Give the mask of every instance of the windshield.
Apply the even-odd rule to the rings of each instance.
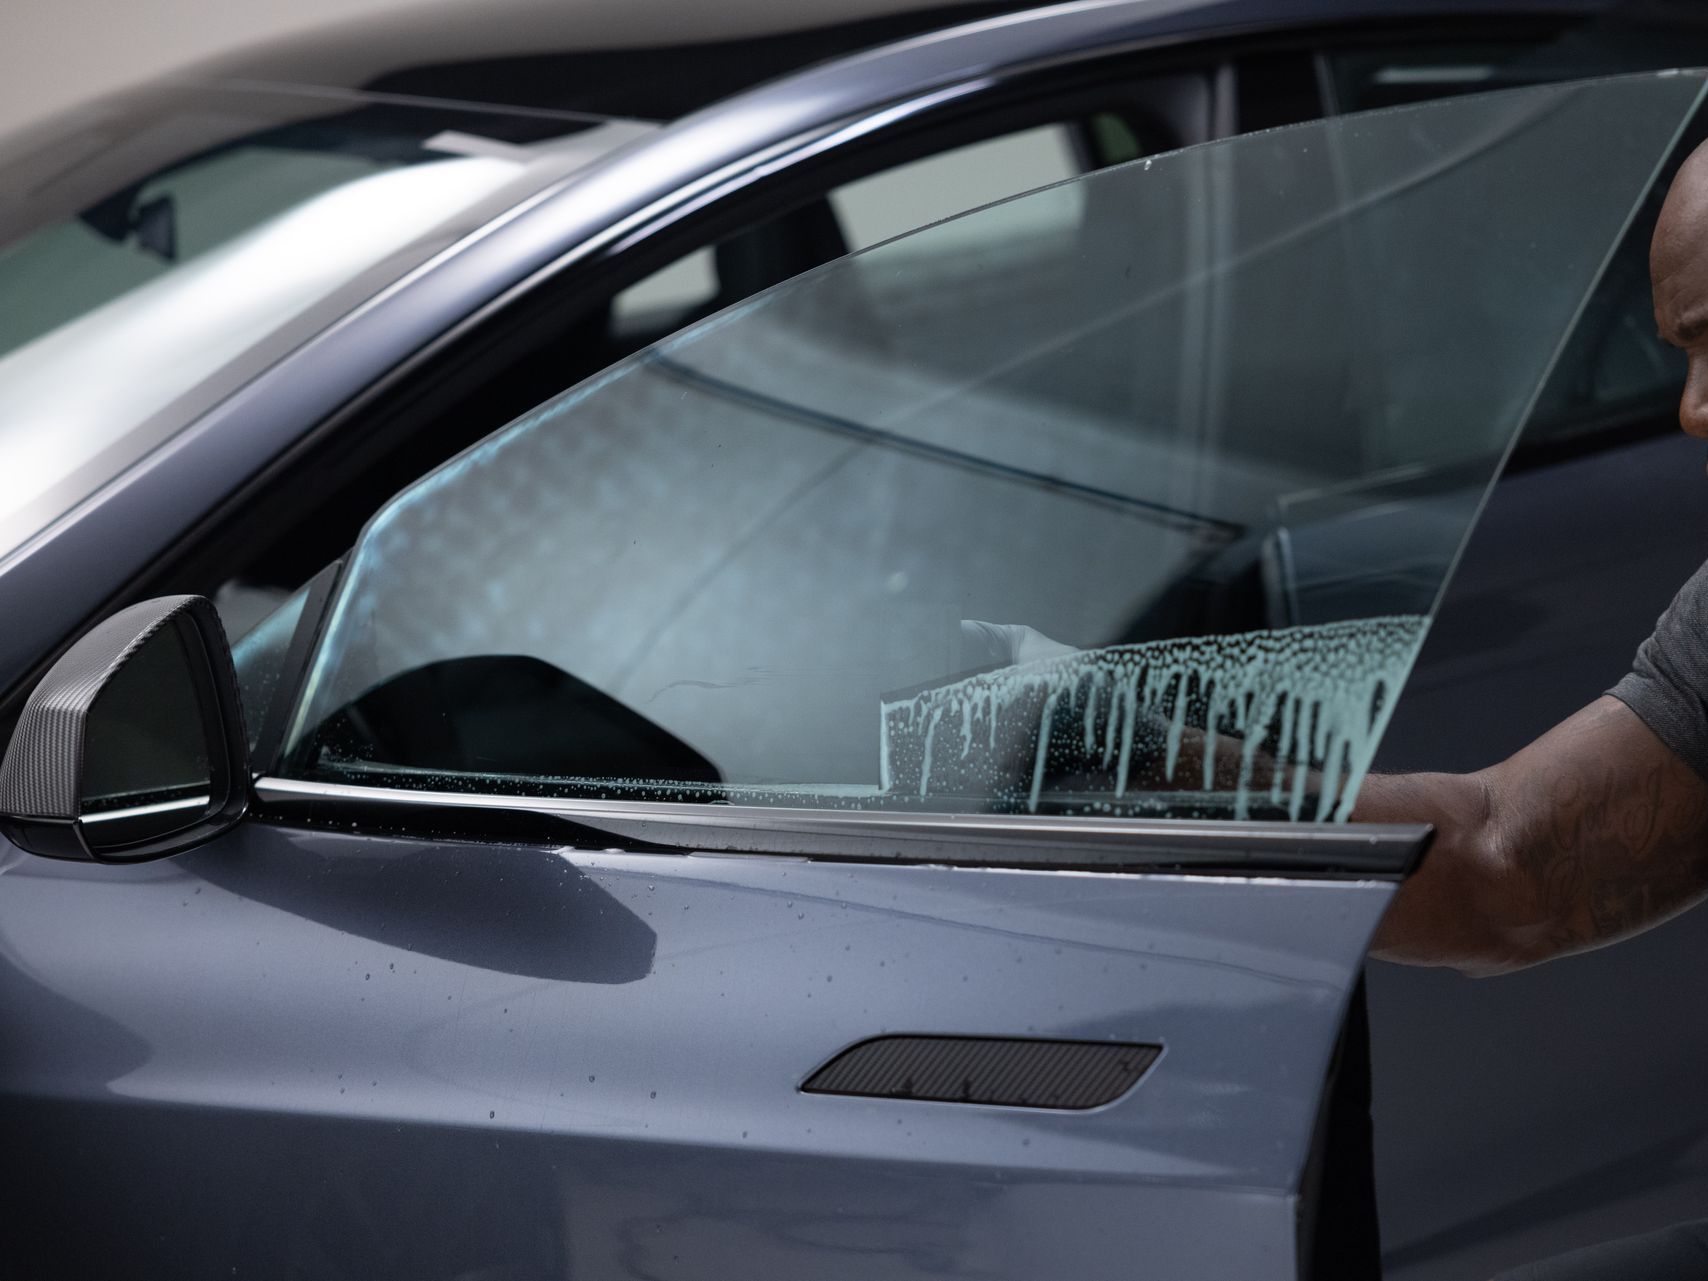
[[[402,494],[374,519],[351,557],[294,726],[290,772],[323,781],[612,799],[986,812],[1345,819],[1469,527],[1604,264],[1700,97],[1701,76],[1668,74],[1514,91],[1302,125],[1135,162],[999,203],[836,262],[670,339],[521,419]]]
[[[547,113],[514,113],[313,91],[188,87],[121,98],[0,148],[0,474],[0,556],[21,543],[294,345],[468,231],[645,126]]]

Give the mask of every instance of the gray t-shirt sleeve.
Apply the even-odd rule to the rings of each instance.
[[[1653,634],[1639,647],[1631,672],[1608,692],[1629,707],[1665,745],[1703,777],[1708,780],[1708,565],[1704,565],[1685,583],[1658,621]]]

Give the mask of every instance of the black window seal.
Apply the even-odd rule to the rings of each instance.
[[[1397,825],[888,812],[484,794],[263,777],[255,781],[255,814],[264,821],[401,835],[473,836],[491,841],[564,845],[593,850],[786,857],[853,863],[916,864],[998,869],[1397,881],[1414,871],[1434,835],[1425,824]]]
[[[264,774],[274,767],[282,752],[289,719],[298,704],[337,589],[341,583],[347,558],[339,558],[317,573],[304,588],[305,598],[296,626],[280,662],[280,672],[266,707],[257,709],[260,725],[256,744],[251,754],[251,775]]]

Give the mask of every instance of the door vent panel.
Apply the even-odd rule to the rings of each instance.
[[[1133,1087],[1158,1057],[1160,1045],[997,1038],[899,1035],[875,1038],[848,1048],[812,1074],[801,1087],[803,1092],[1035,1108],[1087,1109],[1111,1102]]]

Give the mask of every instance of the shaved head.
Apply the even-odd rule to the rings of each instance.
[[[1708,142],[1689,155],[1669,189],[1651,241],[1650,269],[1655,319],[1661,338],[1688,353],[1688,372],[1679,412],[1680,426],[1688,433],[1708,440]]]

